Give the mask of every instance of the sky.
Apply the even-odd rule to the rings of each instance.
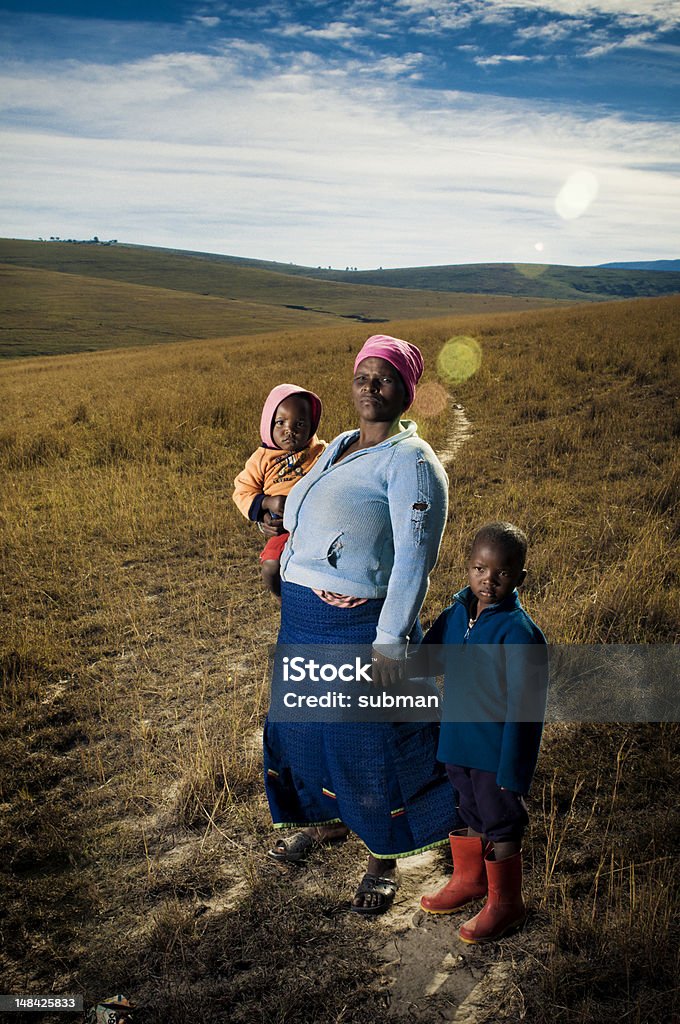
[[[0,236],[23,238],[98,238],[340,269],[498,262],[594,265],[608,261],[678,259],[680,211],[680,0],[315,0],[167,0],[0,0]]]

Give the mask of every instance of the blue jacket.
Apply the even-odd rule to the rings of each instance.
[[[447,513],[448,483],[444,469],[429,445],[418,436],[415,422],[404,419],[401,432],[372,447],[352,453],[335,465],[333,460],[340,449],[358,436],[358,430],[346,432],[335,438],[307,474],[290,490],[284,510],[284,528],[291,533],[281,558],[281,579],[287,582],[355,597],[384,598],[375,644],[404,646],[422,605],[428,586],[429,574],[436,562]]]
[[[548,685],[548,663],[546,638],[522,607],[516,590],[501,602],[483,609],[473,626],[469,626],[471,603],[474,599],[470,587],[454,595],[453,603],[441,613],[424,638],[423,644],[442,646],[431,663],[444,674],[445,688],[443,716],[437,757],[440,761],[495,773],[498,786],[522,794],[528,793],[538,757]],[[458,645],[457,650],[446,651],[448,645]]]

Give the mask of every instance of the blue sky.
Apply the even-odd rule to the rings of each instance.
[[[677,258],[680,205],[679,89],[680,79],[680,0],[341,0],[337,2],[174,0],[163,4],[140,0],[0,0],[0,173],[2,177],[0,232],[3,236],[104,238],[314,265],[365,268],[498,261],[591,264],[614,260]]]

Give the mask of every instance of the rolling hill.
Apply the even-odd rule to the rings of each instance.
[[[680,290],[680,273],[529,265],[494,264],[367,271],[339,271],[142,246],[84,244],[1,239],[0,244],[0,357],[59,354],[178,341],[228,337],[341,324],[347,320],[369,324],[466,314],[506,313],[559,305],[656,295]]]
[[[378,324],[390,320],[477,313],[509,312],[554,305],[554,301],[532,297],[456,294],[314,280],[189,254],[141,247],[85,245],[2,240],[0,246],[0,357],[60,354],[177,341],[227,337],[341,324],[350,321]]]
[[[657,272],[680,272],[680,260],[657,260],[653,261],[627,262],[613,262],[600,265],[605,268],[614,268],[632,270],[641,270]]]
[[[196,258],[243,267],[250,267],[292,276],[343,283],[447,292],[529,297],[568,302],[601,301],[622,298],[649,297],[680,292],[680,263],[676,261],[658,261],[654,263],[609,264],[598,267],[582,267],[542,264],[489,263],[354,271],[319,267],[315,268],[214,254],[184,253]],[[661,279],[658,273],[662,269],[666,272]],[[180,250],[167,250],[180,255]]]

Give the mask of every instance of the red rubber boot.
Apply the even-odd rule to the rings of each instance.
[[[466,904],[487,894],[487,881],[484,863],[484,852],[483,841],[477,837],[471,837],[464,833],[451,833],[449,837],[453,861],[453,874],[445,886],[435,893],[423,895],[420,901],[421,908],[431,914],[449,914]]]
[[[489,859],[493,853],[486,857],[486,869],[488,881],[488,899],[481,911],[459,929],[459,936],[465,943],[478,943],[495,940],[501,937],[524,921],[526,912],[521,890],[522,886],[522,856],[520,852],[510,857],[499,861]]]

